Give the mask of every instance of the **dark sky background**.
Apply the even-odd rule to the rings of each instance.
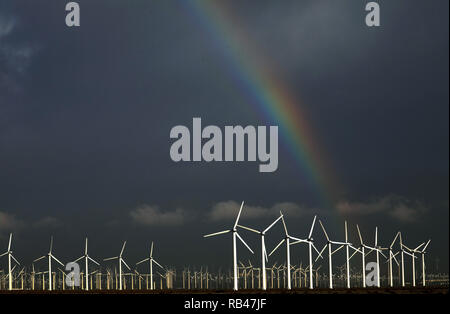
[[[78,1],[81,8],[81,28],[68,28],[65,24],[65,1],[46,1],[5,0],[0,2],[0,246],[6,250],[8,232],[14,232],[14,255],[26,264],[47,252],[50,235],[55,235],[55,255],[66,262],[82,254],[84,236],[89,235],[91,255],[98,260],[118,254],[123,240],[127,240],[126,258],[131,264],[147,254],[150,241],[156,241],[155,255],[160,263],[179,267],[187,265],[231,266],[231,238],[202,239],[203,234],[230,228],[239,202],[246,201],[241,223],[261,229],[275,218],[279,209],[287,210],[286,219],[293,236],[306,237],[313,214],[318,214],[335,240],[343,240],[343,221],[349,220],[352,241],[356,243],[356,223],[360,224],[367,242],[372,245],[375,226],[380,227],[380,242],[387,247],[399,229],[404,233],[405,245],[416,246],[431,237],[427,258],[429,271],[448,271],[449,207],[449,85],[448,1],[381,1],[381,28],[368,28],[365,24],[365,1],[229,1],[227,5],[243,33],[258,47],[257,51],[274,65],[292,94],[309,114],[307,118],[315,131],[314,138],[326,154],[338,183],[328,207],[316,197],[318,191],[291,153],[280,134],[279,167],[275,173],[259,173],[257,163],[174,163],[169,156],[171,127],[181,124],[190,127],[193,117],[201,117],[204,125],[268,125],[256,108],[236,85],[226,68],[229,64],[215,42],[208,27],[180,1]],[[267,239],[271,249],[281,238],[282,230],[278,225]],[[259,250],[257,237],[241,232],[253,248]],[[293,252],[295,263],[306,256],[301,247]],[[324,242],[320,228],[314,233],[320,247]],[[242,245],[239,249],[240,259],[250,258]],[[285,260],[281,253],[270,262]]]

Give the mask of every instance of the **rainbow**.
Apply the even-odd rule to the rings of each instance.
[[[308,121],[308,115],[305,108],[301,108],[301,103],[292,97],[286,85],[277,74],[273,65],[261,55],[260,51],[250,46],[250,39],[243,33],[242,29],[237,29],[238,21],[231,13],[230,9],[226,7],[226,1],[181,1],[186,9],[191,13],[209,35],[218,52],[222,55],[227,64],[225,68],[238,87],[262,114],[265,120],[279,126],[281,137],[288,149],[298,162],[305,177],[311,181],[317,194],[323,205],[330,206],[332,201],[335,182],[327,155],[320,149],[312,128]]]

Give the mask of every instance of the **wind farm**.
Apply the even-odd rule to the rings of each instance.
[[[172,266],[170,261],[157,261],[154,257],[155,241],[150,241],[147,257],[134,263],[125,261],[127,241],[124,241],[117,256],[104,258],[101,263],[88,255],[88,237],[85,238],[84,254],[76,259],[59,259],[54,254],[54,238],[50,237],[49,252],[27,264],[24,260],[21,264],[13,254],[13,234],[9,235],[6,251],[0,255],[0,293],[27,294],[55,293],[136,294],[156,293],[179,294],[202,293],[285,294],[327,294],[351,293],[362,294],[448,293],[448,276],[428,273],[426,254],[431,247],[431,238],[414,247],[404,244],[401,231],[395,234],[391,243],[381,244],[378,239],[378,226],[375,227],[374,245],[368,245],[357,223],[353,229],[360,243],[355,245],[349,241],[349,224],[345,222],[343,239],[331,238],[326,229],[326,222],[314,215],[310,228],[304,232],[292,226],[288,229],[289,216],[281,212],[267,227],[248,227],[249,220],[245,216],[245,204],[243,200],[230,229],[203,235],[204,241],[214,241],[214,237],[231,236],[231,244],[220,249],[230,251],[229,259],[233,266],[229,270],[224,266],[216,271],[206,265],[185,267],[181,269]],[[291,251],[300,249],[299,244],[305,244],[307,249],[306,259],[294,262],[291,256]],[[252,248],[243,238],[246,231],[245,238],[256,237],[255,242],[261,246]],[[267,253],[267,237],[278,243]],[[246,260],[240,258],[246,250],[253,257]],[[343,252],[344,263],[340,264],[335,256]],[[368,267],[371,255],[375,256],[372,268]],[[324,245],[320,251],[315,247],[322,241]],[[308,234],[304,239],[291,234]],[[317,219],[321,230],[314,230]],[[411,263],[406,264],[405,257],[411,257]],[[275,260],[275,252],[282,250]],[[280,224],[279,233],[274,229]],[[208,261],[208,252],[203,258]],[[398,272],[393,270],[397,264]]]

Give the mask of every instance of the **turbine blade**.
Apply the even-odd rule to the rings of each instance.
[[[210,234],[205,235],[202,237],[207,238],[205,237],[210,237],[218,235],[228,233],[232,231],[230,230],[225,230],[227,231],[222,231]]]
[[[357,252],[362,253],[361,251],[357,250],[355,250],[352,255],[348,258],[348,260],[352,260],[351,259]]]
[[[348,234],[347,221],[345,221],[345,242],[348,242]]]
[[[282,239],[278,244],[269,254],[270,257],[283,243],[284,243],[285,239]]]
[[[236,235],[239,239],[247,248],[253,255],[254,253],[253,251],[242,238],[236,231]]]
[[[376,227],[375,230],[375,247],[377,247],[378,241],[378,227]]]
[[[285,231],[285,235],[288,236],[289,236],[288,233],[286,224],[284,219],[282,215],[281,218],[282,216],[282,223]],[[281,215],[281,210],[280,213]]]
[[[82,256],[77,259],[73,261],[75,263],[79,261],[85,257],[86,256]]]
[[[280,211],[280,217],[279,217],[262,232],[264,233],[268,232],[280,219],[282,219],[283,216]]]
[[[152,240],[150,251],[150,257],[152,257],[154,244],[153,245],[153,241]]]
[[[432,239],[428,240],[428,241],[422,249],[421,252],[424,253],[429,244],[430,244],[431,240]]]
[[[359,227],[358,223],[357,225],[357,229],[360,240],[360,244],[363,245],[363,241],[361,233]]]
[[[12,233],[10,233],[9,242],[8,247],[8,251],[12,250],[11,249],[12,235]]]
[[[236,229],[236,227],[239,221],[242,210],[243,209],[244,201],[242,201],[238,215],[235,222],[233,230],[234,229]]]
[[[145,258],[147,259],[142,260],[135,264],[138,265],[149,260],[149,258]]]
[[[330,245],[328,242],[327,245],[326,243],[320,252],[318,252],[319,254],[315,260],[316,263],[318,259],[323,257],[321,256],[323,255],[321,255],[328,245]]]
[[[86,236],[85,243],[85,255],[87,255],[88,247],[88,239]]]
[[[42,256],[34,260],[33,262],[36,262],[45,258],[47,256],[43,255],[45,256]]]
[[[164,269],[164,267],[155,260],[153,258],[153,263],[154,261],[156,265],[157,265],[162,269]]]
[[[317,249],[313,243],[311,243],[311,244],[313,248],[319,255],[323,260],[323,257],[319,251]]]
[[[394,244],[396,240],[399,236],[400,232],[397,232],[397,233],[392,242],[390,246],[391,249]]]
[[[340,246],[331,253],[332,255],[339,251],[340,250],[345,246],[343,245]]]
[[[326,237],[327,241],[331,241],[330,240],[326,231],[320,219],[319,221],[320,225]]]
[[[119,255],[120,256],[122,256],[124,250],[126,245],[126,241],[124,241],[121,251]]]
[[[15,257],[11,254],[11,258],[19,265],[21,265]]]
[[[315,215],[313,220],[312,224],[308,238],[309,239],[311,238],[313,231],[315,223],[317,216],[318,215]]]
[[[51,255],[52,258],[62,266],[64,266],[64,264],[55,257],[56,256]]]
[[[96,261],[90,257],[88,255],[88,259],[92,262],[98,265],[99,266],[101,265]]]
[[[237,226],[241,228],[255,233],[260,234],[260,232],[254,229],[241,225],[238,224]]]
[[[50,247],[49,253],[50,252],[51,253],[52,252],[53,240],[53,236],[51,236]]]
[[[119,258],[117,255],[116,257],[112,257],[104,259],[103,261],[107,261],[112,260]]]
[[[120,260],[123,264],[124,262],[124,264],[131,272],[131,269],[125,261],[121,258],[120,259]]]
[[[414,251],[418,250],[418,249],[424,245],[425,245],[425,242],[422,242],[420,245],[415,248],[414,247]]]

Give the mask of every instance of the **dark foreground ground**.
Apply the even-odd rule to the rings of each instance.
[[[276,289],[264,291],[258,290],[240,290],[236,292],[229,290],[156,290],[152,291],[148,290],[94,290],[90,291],[74,290],[65,290],[51,291],[33,290],[0,291],[0,294],[27,295],[53,294],[58,295],[69,295],[73,294],[112,295],[116,294],[125,295],[227,295],[231,294],[240,295],[297,295],[295,294],[304,295],[308,294],[315,295],[338,294],[362,294],[385,294],[394,295],[417,294],[449,294],[449,287],[417,287],[415,288],[409,287],[407,288],[363,288],[345,289],[341,288],[333,289],[296,289],[290,290],[280,289]]]

